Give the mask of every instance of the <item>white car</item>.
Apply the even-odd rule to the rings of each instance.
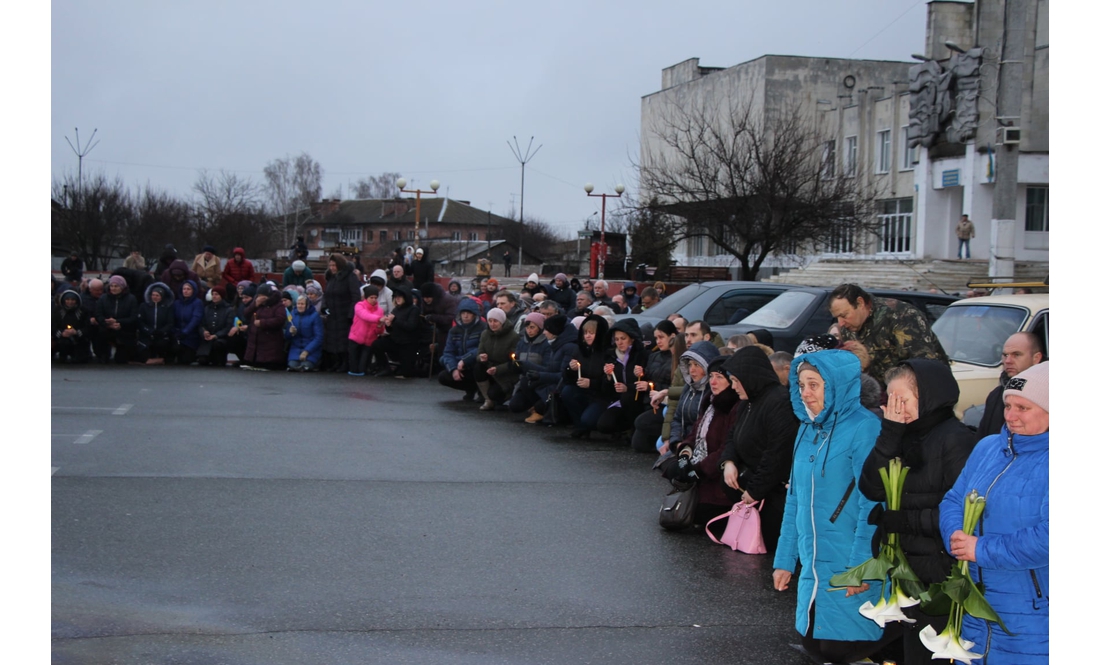
[[[1003,368],[1001,358],[1003,344],[1010,335],[1023,331],[1032,332],[1039,336],[1045,360],[1049,358],[1049,294],[1028,294],[1024,295],[996,295],[959,300],[949,306],[932,327],[945,351],[951,360],[951,367],[960,389],[960,398],[956,408],[956,415],[969,425],[978,426],[984,411],[985,401],[990,391],[997,386]]]

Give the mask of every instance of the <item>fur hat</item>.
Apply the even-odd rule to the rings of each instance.
[[[1007,381],[1003,393],[1004,397],[1015,395],[1025,398],[1049,413],[1049,383],[1048,376],[1049,362],[1041,362],[1021,372]]]

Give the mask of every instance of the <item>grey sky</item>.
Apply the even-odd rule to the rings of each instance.
[[[261,181],[263,166],[273,158],[306,150],[324,166],[326,196],[357,178],[397,170],[425,189],[434,177],[451,196],[502,213],[519,204],[520,170],[505,142],[517,135],[523,148],[531,135],[542,148],[527,167],[525,211],[571,233],[600,206],[581,189],[587,180],[608,193],[619,180],[632,187],[631,156],[636,154],[641,97],[659,89],[661,68],[698,56],[703,66],[728,66],[768,54],[907,60],[910,53],[923,51],[926,3],[882,0],[670,3],[639,0],[632,2],[426,2],[409,4],[366,2],[279,2],[96,3],[52,1],[52,65],[51,171],[55,176],[77,166],[66,140],[78,126],[83,141],[98,127],[99,144],[86,159],[85,168],[120,175],[130,186],[145,184],[188,196],[198,168],[228,169]]]

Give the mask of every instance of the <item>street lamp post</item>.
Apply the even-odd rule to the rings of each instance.
[[[606,198],[620,198],[625,190],[624,185],[619,184],[614,187],[616,194],[593,194],[594,187],[590,182],[583,187],[589,197],[598,197],[602,198],[601,213],[600,238],[600,243],[598,267],[598,279],[604,279],[604,267],[607,248],[606,244],[605,231]]]
[[[420,199],[422,193],[429,193],[429,190],[422,190],[418,189],[410,190],[405,190],[406,180],[403,178],[399,178],[396,183],[400,192],[405,193],[416,193],[416,202],[414,226],[414,248],[419,248]],[[439,180],[433,180],[429,184],[431,194],[435,195],[440,186]]]

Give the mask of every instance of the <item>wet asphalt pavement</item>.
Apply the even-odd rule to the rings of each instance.
[[[565,428],[535,427],[508,413],[487,414],[435,382],[200,368],[78,367],[52,370],[52,648],[54,663],[184,664],[503,663],[724,663],[795,664],[807,662],[792,649],[794,595],[770,590],[771,557],[739,554],[712,543],[701,532],[673,534],[657,527],[657,509],[668,484],[649,468],[655,458],[605,440],[573,441]]]

